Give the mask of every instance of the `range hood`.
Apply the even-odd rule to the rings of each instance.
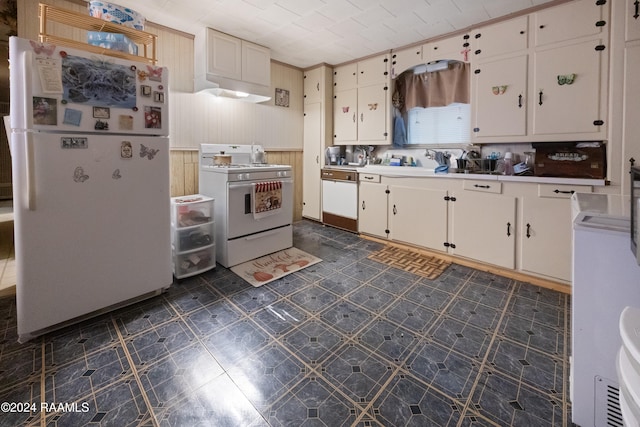
[[[262,86],[234,80],[222,78],[214,75],[203,75],[194,79],[194,91],[209,93],[215,96],[240,100],[245,102],[258,103],[269,101],[271,99],[270,92],[270,87],[266,87]]]
[[[216,96],[241,100],[247,102],[257,103],[271,100],[271,87],[270,70],[271,64],[270,49],[209,28],[205,28],[195,36],[194,47],[195,51],[194,92],[207,92]]]

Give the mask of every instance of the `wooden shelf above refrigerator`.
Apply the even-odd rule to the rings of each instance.
[[[157,35],[138,30],[90,16],[79,12],[71,11],[40,3],[39,8],[40,25],[39,40],[44,42],[63,45],[80,49],[102,55],[106,55],[141,62],[147,62],[155,65],[157,61],[157,53],[156,49]],[[142,55],[136,55],[96,46],[87,43],[56,35],[50,33],[50,25],[53,21],[80,30],[107,32],[125,35],[134,43],[142,47]]]

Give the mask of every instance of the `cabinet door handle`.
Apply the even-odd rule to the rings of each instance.
[[[355,124],[356,120],[356,113],[354,113],[353,116],[353,121]]]
[[[527,223],[526,226],[526,237],[529,238],[531,237],[530,231],[530,227],[531,227],[529,223]]]
[[[316,163],[319,164],[319,156],[316,156]]]
[[[363,199],[362,204],[362,210],[365,210],[365,202]]]
[[[320,88],[319,85],[319,81],[317,84],[317,90],[318,92]]]
[[[396,215],[397,213],[397,209],[395,203],[393,206],[393,214]]]
[[[633,17],[637,20],[640,15],[639,13],[640,11],[640,1],[638,0],[636,0],[634,3],[634,13]]]
[[[363,122],[363,113],[361,113],[360,117],[360,121]]]
[[[539,95],[539,104],[540,106],[543,105],[543,99],[542,101],[543,96],[543,92],[544,91],[540,90]]]
[[[560,190],[555,188],[554,193],[559,194],[574,194],[575,191],[574,190],[566,191]]]
[[[523,104],[522,103],[522,94],[519,94],[518,99],[518,107],[521,108],[522,108]]]
[[[510,229],[511,225],[509,221],[507,224],[507,236],[509,237],[511,234]]]
[[[482,185],[474,184],[474,187],[478,188],[489,189],[490,187],[490,185]]]

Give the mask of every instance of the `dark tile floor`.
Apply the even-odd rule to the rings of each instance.
[[[367,259],[367,255],[382,245],[304,220],[294,225],[294,245],[323,259],[320,263],[256,289],[220,265],[215,271],[176,283],[166,294],[20,345],[16,343],[15,299],[0,299],[0,402],[16,403],[0,412],[0,426],[35,425],[68,427],[78,425],[153,426],[557,426],[570,425],[568,374],[570,296],[454,264],[435,280],[428,280]],[[68,406],[40,408],[40,402]]]

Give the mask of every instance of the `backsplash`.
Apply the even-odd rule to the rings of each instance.
[[[506,152],[510,152],[514,154],[513,162],[517,163],[524,160],[524,153],[534,151],[530,143],[506,144],[497,144],[469,145],[466,150],[459,148],[414,148],[408,149],[392,147],[378,146],[372,153],[372,158],[370,162],[374,162],[374,157],[383,161],[387,156],[390,158],[394,156],[401,157],[412,157],[416,167],[422,167],[432,169],[439,165],[435,158],[435,152],[442,152],[449,156],[450,165],[455,165],[455,160],[461,157],[464,151],[478,151],[483,159],[491,156],[494,152],[498,158],[502,158]]]

